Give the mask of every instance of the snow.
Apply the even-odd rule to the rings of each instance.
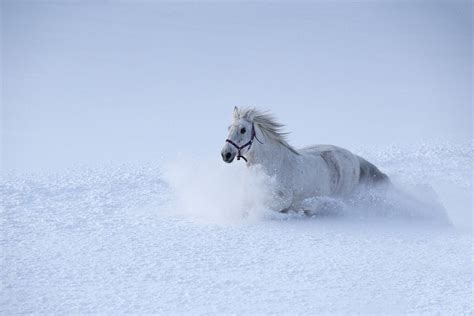
[[[416,187],[431,185],[453,224],[401,214],[395,217],[382,208],[377,216],[370,212],[353,217],[347,215],[308,218],[298,214],[279,215],[263,208],[265,177],[249,179],[243,164],[223,165],[217,153],[215,160],[131,165],[111,165],[94,168],[84,166],[61,171],[27,174],[16,172],[4,173],[0,185],[1,217],[1,292],[0,310],[3,314],[26,313],[271,313],[433,313],[465,314],[474,312],[472,300],[473,275],[472,254],[472,142],[444,143],[440,142],[415,146],[389,146],[382,148],[362,148],[357,151],[386,171],[398,185],[412,194]],[[243,200],[248,192],[241,187],[251,188],[253,205],[242,215]]]

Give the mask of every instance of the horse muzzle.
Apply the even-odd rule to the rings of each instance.
[[[223,161],[227,163],[231,163],[234,159],[237,153],[226,150],[223,150],[221,153],[221,154]]]

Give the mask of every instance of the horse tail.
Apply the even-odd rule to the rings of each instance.
[[[378,169],[376,166],[361,157],[357,156],[359,160],[360,164],[360,168],[359,183],[368,185],[389,184],[391,183],[389,177]]]

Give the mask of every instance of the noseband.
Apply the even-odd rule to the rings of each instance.
[[[254,125],[252,122],[252,129],[251,138],[248,142],[241,146],[239,146],[231,140],[230,139],[226,139],[226,142],[230,143],[232,145],[238,150],[237,159],[238,161],[241,158],[247,162],[247,159],[242,155],[241,154],[241,150],[247,147],[249,151],[254,140],[255,138],[259,143],[263,144],[256,136],[255,127],[254,129]]]

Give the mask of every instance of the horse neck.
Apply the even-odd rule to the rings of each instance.
[[[273,138],[265,136],[265,134],[256,126],[256,130],[257,138],[263,142],[261,143],[256,140],[253,143],[251,148],[247,154],[247,160],[248,158],[247,166],[250,166],[259,164],[271,175],[282,169],[284,163],[285,167],[294,162],[294,158],[295,154],[289,149]]]

